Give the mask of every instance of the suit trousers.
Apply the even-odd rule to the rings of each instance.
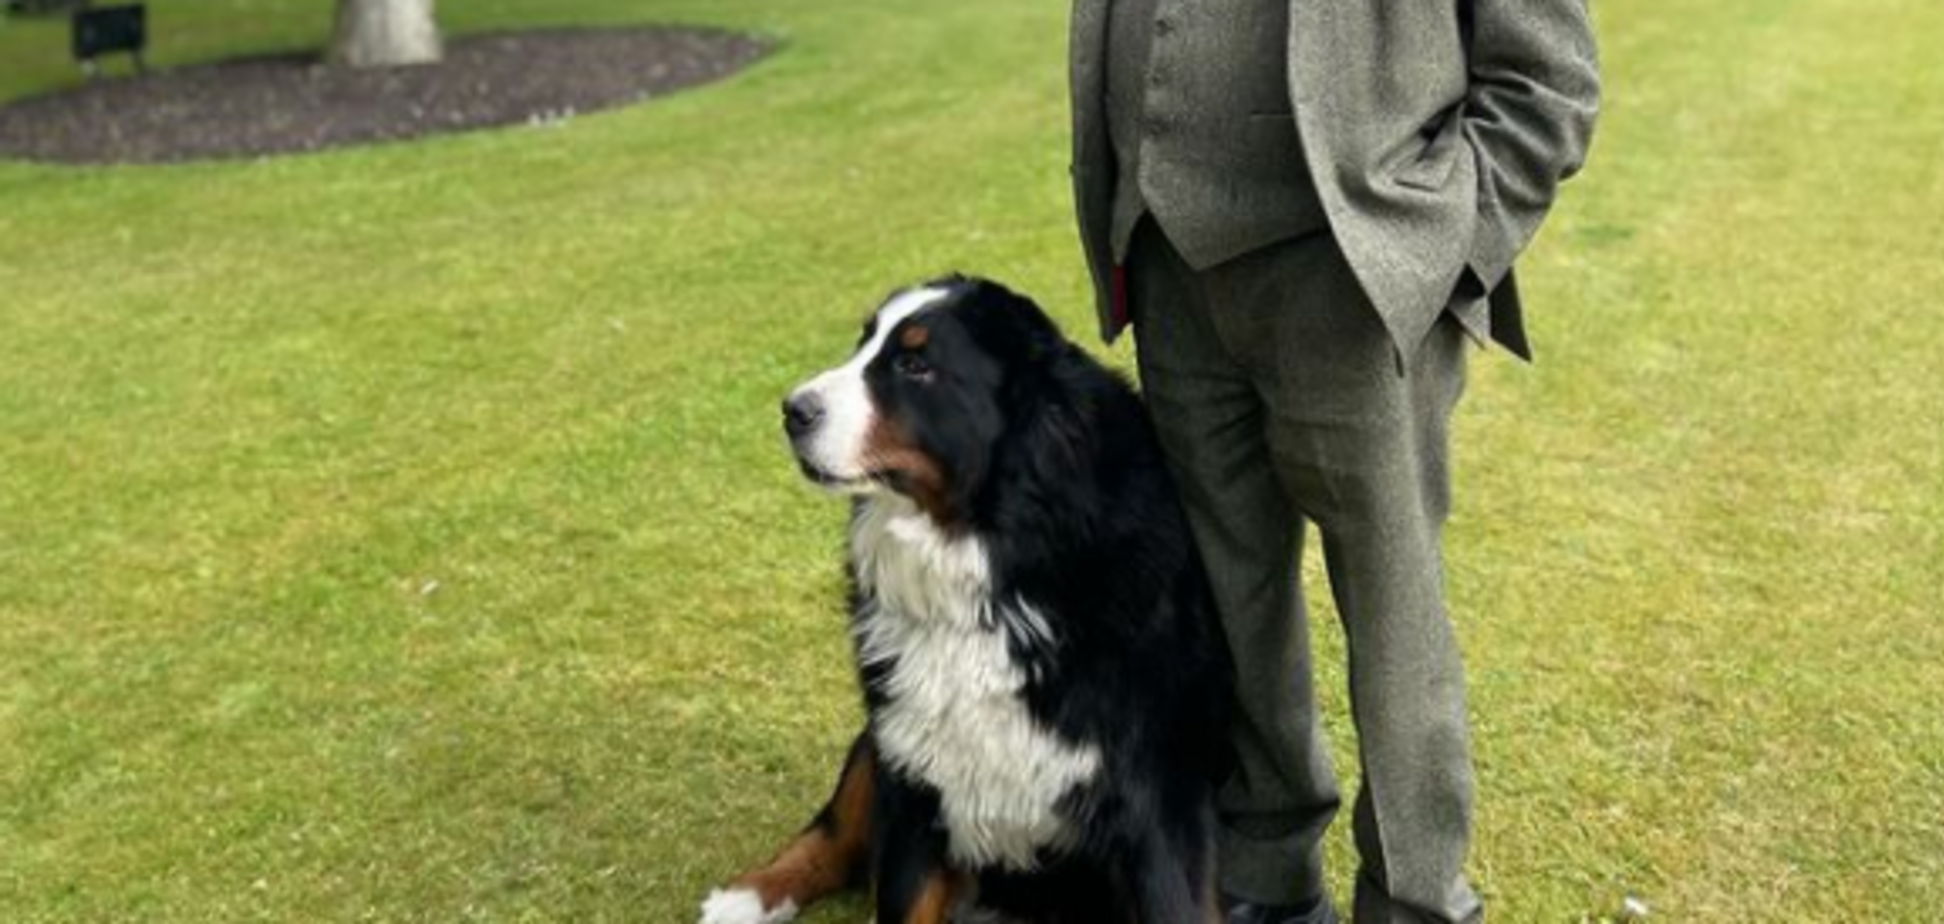
[[[1440,534],[1450,506],[1448,422],[1463,389],[1469,339],[1448,311],[1405,362],[1329,231],[1295,237],[1199,272],[1190,268],[1152,218],[1142,221],[1130,246],[1126,274],[1143,391],[1211,576],[1220,617],[1236,663],[1235,773],[1219,792],[1218,854],[1225,893],[1260,904],[1300,904],[1324,893],[1321,841],[1341,802],[1315,700],[1300,560],[1308,524],[1320,533],[1328,578],[1347,639],[1350,699],[1363,777],[1351,818],[1360,861],[1353,914],[1358,923],[1478,921],[1482,908],[1463,871],[1471,829],[1472,776],[1461,658],[1443,600]]]

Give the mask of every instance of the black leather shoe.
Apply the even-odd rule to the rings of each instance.
[[[1327,893],[1304,905],[1288,906],[1276,906],[1262,905],[1234,899],[1224,896],[1222,902],[1226,924],[1340,924],[1340,919]]]

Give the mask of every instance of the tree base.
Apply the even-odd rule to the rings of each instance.
[[[334,65],[356,68],[394,67],[437,63],[443,57],[443,49],[433,12],[434,0],[340,0],[337,10],[336,27],[327,60]]]

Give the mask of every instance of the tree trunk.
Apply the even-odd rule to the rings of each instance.
[[[338,0],[335,31],[328,58],[331,63],[359,68],[435,63],[441,58],[442,46],[433,13],[434,0]]]

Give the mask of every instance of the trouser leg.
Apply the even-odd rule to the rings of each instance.
[[[1347,637],[1352,711],[1358,731],[1363,778],[1353,822],[1363,867],[1357,886],[1356,919],[1364,923],[1477,920],[1481,906],[1462,873],[1471,827],[1472,779],[1461,655],[1443,600],[1440,537],[1449,502],[1446,421],[1462,377],[1463,337],[1449,321],[1439,326],[1407,372],[1408,406],[1395,432],[1354,435],[1341,450],[1350,463],[1330,474],[1338,507],[1324,537],[1325,560]]]
[[[1256,388],[1218,337],[1196,275],[1186,267],[1151,222],[1139,229],[1130,253],[1130,294],[1137,325],[1141,377],[1149,409],[1179,484],[1192,528],[1211,575],[1218,612],[1237,665],[1236,718],[1230,734],[1239,766],[1219,794],[1218,854],[1224,893],[1264,904],[1300,904],[1323,892],[1321,839],[1340,802],[1314,700],[1308,625],[1299,584],[1302,522],[1276,479],[1265,434],[1266,408]]]
[[[1462,390],[1467,344],[1455,318],[1442,318],[1401,371],[1392,341],[1330,236],[1315,234],[1209,270],[1202,278],[1211,316],[1221,341],[1238,346],[1237,358],[1262,396],[1270,453],[1287,498],[1320,526],[1330,581],[1347,636],[1352,711],[1359,738],[1363,783],[1353,817],[1362,865],[1356,907],[1359,923],[1476,921],[1481,906],[1462,873],[1471,827],[1472,778],[1460,653],[1443,603],[1440,534],[1449,506],[1447,422]]]

